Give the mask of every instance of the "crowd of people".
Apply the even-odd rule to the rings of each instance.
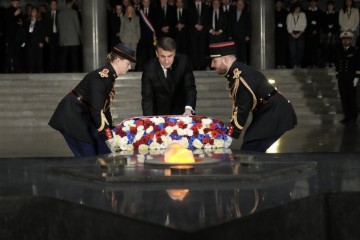
[[[251,18],[249,10],[250,0],[196,0],[192,1],[176,0],[111,0],[109,4],[107,31],[108,35],[108,49],[120,42],[136,50],[137,63],[132,65],[133,70],[142,71],[145,63],[155,56],[155,47],[156,39],[163,37],[170,37],[176,40],[177,52],[187,55],[194,70],[204,70],[210,67],[207,48],[208,44],[232,40],[236,43],[237,51],[236,55],[238,60],[250,64],[249,51],[251,39]],[[81,31],[81,13],[74,0],[65,0],[65,6],[59,7],[56,0],[37,6],[26,4],[24,10],[20,9],[20,0],[10,0],[10,7],[0,7],[0,72],[5,73],[70,72],[80,72],[82,64]],[[359,20],[359,12],[355,5],[353,0],[344,0],[342,9],[336,9],[333,1],[326,1],[326,9],[321,10],[317,0],[302,1],[296,0],[275,0],[275,40],[276,59],[275,64],[277,68],[322,67],[332,67],[334,62],[334,51],[340,44],[340,33],[346,31],[352,32],[354,36],[353,45],[360,43],[357,41]]]

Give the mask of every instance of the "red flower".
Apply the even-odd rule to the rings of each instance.
[[[196,126],[199,130],[200,129],[202,128],[202,123],[197,123]]]
[[[216,139],[218,137],[219,133],[217,131],[213,130],[212,132],[211,130],[211,136]]]
[[[214,123],[210,123],[210,129],[212,130],[216,129],[216,124]]]
[[[137,127],[130,127],[130,133],[132,134],[136,134],[137,132]]]
[[[163,142],[161,138],[157,138],[156,142],[160,144],[164,143]]]
[[[145,123],[141,120],[140,120],[136,122],[136,127],[138,127],[144,124]]]
[[[160,127],[157,125],[156,125],[153,127],[155,132],[156,132],[160,131]]]
[[[210,143],[210,138],[205,137],[203,140],[204,145],[205,144]]]
[[[151,140],[155,137],[154,136],[153,134],[149,134],[147,135],[146,135],[149,140]]]
[[[174,130],[171,134],[176,136],[177,134],[178,136],[177,130]]]
[[[182,129],[186,129],[188,125],[186,124],[184,124],[182,128]]]
[[[168,126],[171,126],[172,127],[176,125],[174,122],[170,122],[169,121]]]
[[[183,128],[183,127],[185,123],[183,121],[179,120],[177,123],[177,124],[179,128]]]
[[[205,134],[211,131],[209,128],[206,128],[203,130]]]
[[[158,132],[160,132],[161,136],[167,136],[168,135],[166,131],[164,130],[166,129],[162,129]]]
[[[196,128],[191,130],[193,130],[193,136],[196,137],[199,135],[199,132]]]
[[[157,131],[155,134],[157,139],[161,138],[161,136],[162,136],[160,131]]]

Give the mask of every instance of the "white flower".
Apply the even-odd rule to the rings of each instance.
[[[186,131],[183,130],[185,129],[179,129],[177,130],[178,136],[185,136],[186,135]]]
[[[130,127],[128,126],[125,126],[121,129],[125,132],[130,130]]]
[[[201,129],[198,129],[199,134],[204,134],[203,128],[199,128]]]
[[[173,126],[174,131],[175,130],[178,130],[179,129],[178,125],[177,125]]]
[[[164,146],[166,148],[172,141],[171,137],[167,136],[163,136],[165,135],[161,136],[161,138],[163,142],[162,146],[163,144],[163,148]]]
[[[160,149],[159,148],[158,144],[159,145],[156,141],[154,141],[150,144],[149,148],[152,150],[156,149]]]
[[[224,140],[220,139],[214,139],[214,144],[215,148],[223,148],[225,143]]]
[[[149,147],[147,145],[143,144],[141,144],[140,146],[139,144],[138,150],[140,154],[147,154],[148,152]]]
[[[205,118],[200,121],[202,121],[202,125],[203,123],[207,128],[210,124],[211,122],[212,124],[212,120],[208,118]]]
[[[192,143],[193,146],[198,149],[201,149],[203,146],[202,142],[198,139],[195,139]]]
[[[180,142],[185,146],[183,147],[188,148],[189,147],[189,143],[187,138],[183,137],[180,139]]]
[[[153,129],[154,131],[153,126],[149,126],[146,130],[146,133],[149,133],[153,131]]]
[[[173,131],[173,127],[169,126],[168,125],[165,129],[165,131],[169,134],[171,134]]]
[[[192,118],[188,116],[181,116],[183,117],[179,117],[179,120],[183,121],[185,124],[188,124],[192,122]]]
[[[138,131],[134,138],[134,142],[138,141],[139,140],[140,140],[143,135],[143,133],[139,132]]]
[[[135,125],[135,121],[133,120],[128,120],[124,122],[123,125],[126,126],[134,126]]]
[[[151,120],[151,121],[157,125],[159,125],[161,123],[165,123],[165,119],[162,117],[153,117],[149,119]]]
[[[189,129],[191,128],[186,128],[185,130],[184,128],[185,134],[183,134],[190,137],[193,136],[193,130]]]
[[[144,127],[145,126],[141,125],[137,127],[137,131],[139,132],[140,131],[144,132]]]
[[[212,148],[212,144],[211,146],[208,142],[206,145],[205,143],[204,149],[211,149]]]

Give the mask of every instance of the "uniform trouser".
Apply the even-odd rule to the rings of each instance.
[[[241,149],[241,150],[246,151],[262,152],[266,152],[267,149],[280,138],[283,134],[279,134],[267,138],[259,139],[251,141],[246,141],[242,144]]]
[[[342,107],[345,118],[345,119],[349,120],[352,119],[356,119],[358,114],[357,109],[356,87],[354,87],[353,82],[355,77],[351,74],[352,75],[341,75],[341,73],[338,77],[338,86],[341,102]]]
[[[62,133],[68,145],[75,156],[76,157],[84,157],[93,156],[110,153],[111,152],[107,146],[103,139],[102,140],[96,132],[97,136],[93,143],[89,143],[76,140],[69,135],[65,133]]]

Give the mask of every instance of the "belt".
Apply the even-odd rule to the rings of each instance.
[[[91,104],[82,96],[74,89],[71,92],[76,98],[80,103],[89,108],[91,108]]]
[[[262,105],[268,102],[271,98],[273,96],[278,93],[277,89],[275,89],[270,93],[266,95],[266,96],[259,99],[258,104],[258,105]]]

